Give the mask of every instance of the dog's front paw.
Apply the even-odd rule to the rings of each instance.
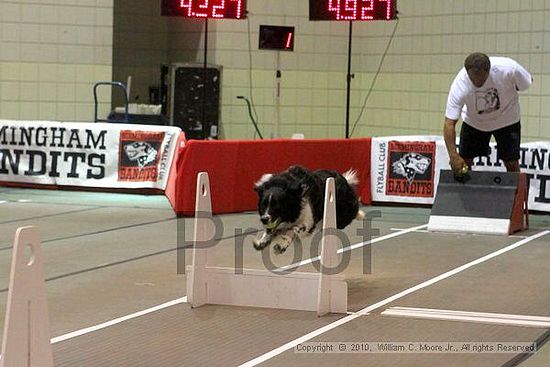
[[[287,249],[291,243],[293,239],[289,236],[284,235],[286,236],[281,236],[277,242],[274,246],[274,252],[277,254],[283,254]]]
[[[259,250],[257,251],[263,250],[266,246],[267,248],[267,243],[261,242],[260,240],[256,239],[254,240],[253,241],[253,245],[254,249]]]
[[[273,247],[275,254],[279,255],[284,253],[286,250],[288,246],[285,246],[281,244],[277,244]]]
[[[272,236],[264,232],[261,238],[257,238],[253,240],[253,247],[257,250],[262,250],[267,247],[270,243],[272,238]]]

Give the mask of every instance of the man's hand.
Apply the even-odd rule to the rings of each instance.
[[[463,167],[467,167],[467,164],[465,160],[457,153],[451,155],[450,160],[450,164],[451,168],[455,174],[460,175],[462,174]]]

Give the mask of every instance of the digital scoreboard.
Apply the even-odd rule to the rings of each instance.
[[[166,16],[177,16],[191,18],[233,19],[246,19],[246,0],[161,0],[161,15]]]
[[[260,25],[259,36],[259,49],[271,50],[294,51],[295,28],[290,26],[282,26]]]
[[[397,19],[397,13],[396,4],[397,0],[309,0],[309,20],[316,20],[339,21],[359,21],[382,20],[392,20]]]

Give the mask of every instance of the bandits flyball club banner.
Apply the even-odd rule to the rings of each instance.
[[[435,197],[441,169],[450,169],[448,155],[443,138],[439,136],[397,136],[393,137],[372,138],[371,165],[371,181],[372,201],[377,202],[383,202],[427,204],[432,204]],[[520,158],[520,169],[527,174],[529,190],[529,209],[550,212],[550,142],[530,142],[521,145]],[[492,143],[490,156],[475,159],[473,170],[490,171],[506,171],[502,162],[497,159],[496,146]]]
[[[40,184],[110,188],[140,188],[165,189],[174,153],[181,130],[177,127],[102,123],[66,123],[47,121],[22,121],[0,120],[0,181]]]
[[[439,149],[437,138],[432,139],[420,136],[405,136],[403,137],[385,137],[372,139],[371,162],[371,188],[373,201],[386,202],[432,204],[434,199],[439,175],[440,162],[448,160],[446,151]]]

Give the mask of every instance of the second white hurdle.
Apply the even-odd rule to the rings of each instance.
[[[209,255],[216,247],[200,246],[212,239],[214,234],[211,218],[212,214],[209,178],[207,173],[201,172],[197,177],[192,263],[187,279],[187,300],[194,308],[207,304],[214,304],[314,311],[320,316],[330,313],[347,313],[347,285],[342,276],[322,271],[316,273],[308,272],[296,272],[284,274],[261,269],[244,269],[236,275],[235,268],[209,266]],[[327,235],[330,230],[336,230],[335,187],[333,178],[328,178],[326,184],[321,246],[320,269],[332,269],[338,264],[337,249],[337,240],[334,235]]]

